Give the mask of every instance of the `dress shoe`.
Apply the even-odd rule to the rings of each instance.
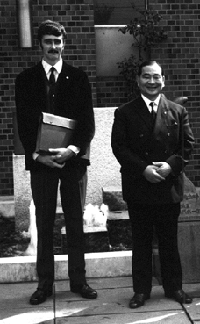
[[[48,289],[47,291],[42,289],[38,288],[32,295],[30,299],[30,304],[33,305],[38,305],[46,301],[47,297],[50,297],[51,296],[53,292],[52,289]]]
[[[189,304],[193,302],[191,301],[193,301],[191,297],[182,290],[178,290],[173,292],[167,293],[166,291],[165,295],[167,298],[171,298],[180,303],[181,304]]]
[[[89,299],[96,299],[97,297],[97,292],[93,289],[87,284],[83,284],[85,285],[71,285],[70,288],[71,292],[78,293],[84,298]]]
[[[150,298],[150,294],[137,293],[136,292],[130,301],[129,306],[129,307],[135,309],[133,308],[138,308],[144,305],[146,300]]]

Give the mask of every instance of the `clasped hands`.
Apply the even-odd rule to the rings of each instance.
[[[75,155],[75,153],[69,148],[61,148],[51,149],[50,147],[49,152],[52,154],[50,155],[48,154],[44,155],[40,155],[37,157],[37,161],[46,165],[50,167],[51,168],[58,168],[60,169],[64,167],[66,161],[70,159],[71,157]]]
[[[165,179],[171,172],[172,171],[170,165],[166,162],[153,162],[153,164],[152,165],[148,165],[144,171],[143,174],[147,181],[151,182],[152,183],[158,183],[165,180]]]

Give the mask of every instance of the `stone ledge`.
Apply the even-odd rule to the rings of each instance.
[[[120,211],[109,211],[108,220],[123,220],[121,219],[125,220],[130,218],[129,217],[128,210],[122,210]]]
[[[132,257],[131,259],[132,251],[118,251],[116,252],[90,253],[85,253],[86,267],[86,273],[88,278],[93,277],[109,277],[126,276],[130,276],[132,271]],[[33,281],[37,281],[36,268],[36,256],[19,256],[21,257],[16,257],[0,258],[0,283],[26,282]],[[61,280],[68,279],[68,255],[55,255],[55,280]]]
[[[0,196],[0,216],[2,216],[7,218],[11,218],[15,216],[15,211],[14,200],[14,196]]]
[[[84,233],[94,233],[103,232],[107,232],[107,227],[105,226],[88,226],[84,225],[83,227]],[[61,235],[65,235],[66,233],[66,229],[64,225],[61,229]]]

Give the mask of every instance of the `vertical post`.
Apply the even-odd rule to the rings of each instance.
[[[145,10],[147,10],[149,6],[149,1],[147,0],[145,0]]]
[[[55,286],[55,282],[53,285],[53,314],[54,318],[53,319],[53,323],[56,324],[56,295]]]
[[[17,2],[17,15],[18,21],[19,41],[19,46],[23,48],[28,48],[32,47],[32,35],[31,16],[31,0],[16,0]]]

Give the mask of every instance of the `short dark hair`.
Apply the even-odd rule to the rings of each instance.
[[[65,35],[66,37],[66,32],[64,26],[62,25],[58,22],[53,21],[49,20],[45,20],[47,21],[42,22],[40,26],[39,25],[38,34],[38,39],[41,46],[41,41],[43,36],[46,35],[53,35],[58,37],[62,35],[64,39]]]
[[[151,60],[147,60],[147,61],[142,62],[138,69],[138,75],[139,77],[142,73],[142,69],[147,66],[152,66],[153,64],[157,64],[161,69],[161,75],[164,76],[164,71],[161,65],[161,64],[156,61]]]

